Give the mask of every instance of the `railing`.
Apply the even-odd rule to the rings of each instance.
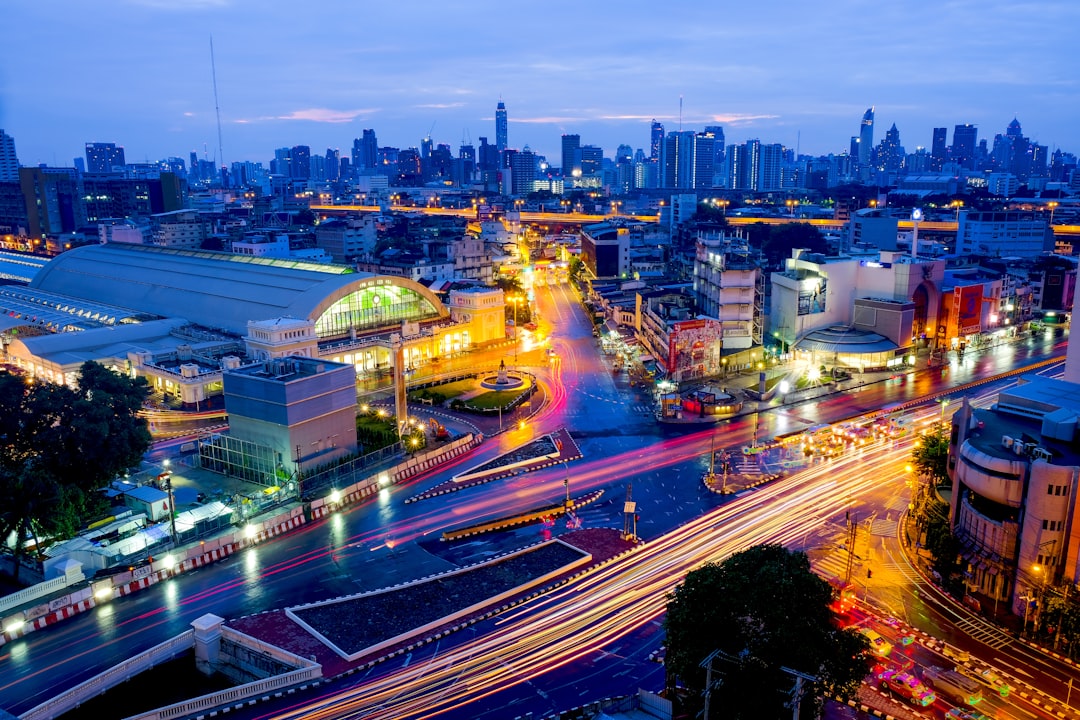
[[[45,720],[59,716],[80,705],[87,700],[106,691],[152,667],[194,647],[195,639],[195,630],[188,630],[146,651],[124,661],[57,696],[33,708],[20,716],[20,720]]]
[[[66,587],[69,583],[73,584],[83,581],[85,577],[80,570],[77,577],[62,576],[45,581],[23,589],[15,593],[0,598],[0,613],[5,613],[10,609],[44,596]]]

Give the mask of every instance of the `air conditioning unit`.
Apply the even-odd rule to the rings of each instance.
[[[1026,451],[1024,443],[1019,441],[1015,441],[1012,447],[1015,455],[1019,456],[1023,456]]]
[[[1003,435],[1001,441],[1003,448],[1007,449],[1011,449],[1014,443],[1014,440],[1011,436]]]
[[[1039,459],[1049,462],[1052,460],[1052,453],[1046,449],[1041,447],[1036,447],[1031,452],[1032,460]]]

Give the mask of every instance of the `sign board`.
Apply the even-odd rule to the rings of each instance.
[[[132,579],[139,579],[150,576],[152,572],[152,567],[149,565],[145,565],[135,569],[132,573]]]
[[[70,595],[65,595],[54,599],[49,602],[49,611],[54,612],[63,608],[71,604],[71,599]]]

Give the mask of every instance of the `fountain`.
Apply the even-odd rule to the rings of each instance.
[[[518,375],[510,375],[507,370],[503,359],[495,376],[490,376],[485,378],[480,381],[480,385],[485,388],[491,390],[512,390],[520,388],[525,385],[525,381]]]

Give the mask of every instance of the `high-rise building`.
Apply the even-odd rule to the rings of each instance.
[[[75,231],[86,224],[85,193],[81,178],[74,168],[24,167],[19,169],[19,178],[26,207],[29,236],[37,237]]]
[[[497,152],[501,155],[508,148],[508,124],[506,108],[504,102],[500,100],[497,105],[495,123],[496,141],[495,143]]]
[[[291,165],[290,160],[291,148],[285,147],[275,149],[275,156],[273,161],[271,161],[271,173],[288,177],[291,177]]]
[[[561,139],[562,173],[564,177],[572,177],[575,170],[581,172],[581,153],[580,136],[576,134],[564,134]]]
[[[311,161],[310,146],[292,146],[289,155],[289,177],[296,179],[311,179]]]
[[[722,126],[706,126],[704,129],[704,134],[711,137],[714,141],[713,170],[714,174],[722,173],[725,160],[725,136]]]
[[[19,178],[19,165],[16,153],[14,138],[6,134],[3,129],[0,129],[0,182],[18,182]]]
[[[515,195],[524,195],[533,191],[533,184],[536,179],[537,171],[537,157],[527,145],[521,152],[509,151],[513,154],[509,159],[509,167],[511,174],[511,193]]]
[[[898,172],[902,166],[905,153],[900,141],[899,132],[894,122],[883,139],[878,150],[877,167],[887,172]]]
[[[374,129],[364,129],[361,138],[355,138],[351,154],[354,173],[366,170],[373,170],[379,165],[378,158],[378,144]]]
[[[783,148],[780,144],[763,145],[755,138],[741,145],[733,145],[728,147],[728,188],[758,191],[767,191],[780,189]]]
[[[715,139],[711,134],[683,131],[669,134],[664,138],[661,166],[662,166],[662,186],[672,188],[697,189],[713,187]]]
[[[873,142],[874,108],[873,106],[864,113],[860,126],[858,153],[858,162],[861,179],[868,179]]]
[[[965,169],[973,169],[976,155],[977,135],[977,129],[972,123],[954,126],[953,141],[950,150],[950,159]]]
[[[326,180],[333,181],[340,179],[340,151],[337,149],[328,148],[325,157],[325,164]]]
[[[580,147],[580,162],[581,174],[585,176],[591,176],[598,175],[601,171],[603,163],[603,152],[601,147],[589,145],[585,145]]]
[[[930,155],[931,159],[931,169],[939,172],[942,168],[946,159],[947,151],[947,128],[934,128]]]
[[[654,119],[651,124],[650,145],[650,158],[657,161],[660,157],[665,134],[664,126]]]
[[[124,148],[113,143],[86,143],[85,148],[88,173],[106,173],[113,172],[114,167],[125,165]]]

